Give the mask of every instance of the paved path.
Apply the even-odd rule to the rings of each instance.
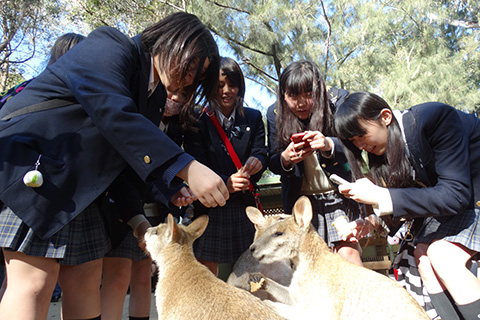
[[[57,302],[52,302],[50,305],[49,311],[47,319],[50,320],[60,320],[61,318],[61,300]],[[150,319],[153,320],[158,320],[157,313],[155,307],[154,295],[152,292],[151,299],[151,308]],[[128,314],[128,307],[129,295],[127,294],[125,301],[123,314],[122,319],[123,320],[127,320],[129,319]]]

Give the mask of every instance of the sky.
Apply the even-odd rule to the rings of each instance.
[[[246,79],[246,86],[245,99],[246,106],[256,109],[260,110],[264,115],[268,107],[276,101],[276,97],[273,95],[262,86],[250,80]]]

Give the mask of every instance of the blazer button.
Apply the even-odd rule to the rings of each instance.
[[[333,167],[334,166],[338,165],[338,162],[334,162],[336,163],[333,163]]]
[[[477,201],[476,204],[477,207],[480,207],[480,201]]]
[[[322,168],[326,168],[326,164],[324,163],[320,166],[322,166]]]
[[[151,161],[150,157],[147,155],[145,155],[144,158],[144,162],[147,164],[149,164]]]

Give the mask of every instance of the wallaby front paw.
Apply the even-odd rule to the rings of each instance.
[[[250,275],[250,292],[255,292],[263,288],[264,283],[265,281],[264,276],[260,273],[253,273],[251,274]]]

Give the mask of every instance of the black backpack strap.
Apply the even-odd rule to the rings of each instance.
[[[8,120],[14,117],[26,114],[35,112],[48,110],[66,106],[78,103],[74,100],[58,99],[54,99],[46,101],[40,103],[28,106],[17,110],[9,114],[1,119],[3,121]],[[138,49],[137,45],[133,39],[129,38],[128,39],[134,48],[134,56],[136,61],[138,61],[138,55],[139,57]]]
[[[8,120],[14,117],[34,112],[42,111],[61,107],[74,104],[75,102],[70,100],[58,99],[53,99],[47,101],[24,107],[13,112],[7,115],[0,120],[4,120],[2,121]]]

